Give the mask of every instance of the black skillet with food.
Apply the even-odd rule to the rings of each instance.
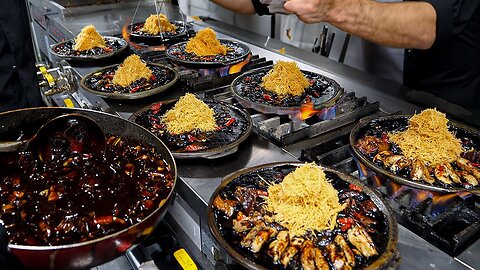
[[[57,56],[61,58],[66,58],[80,60],[91,60],[104,58],[112,56],[119,53],[128,47],[126,41],[120,38],[112,37],[104,37],[105,43],[105,47],[96,47],[86,50],[75,50],[75,40],[70,40],[53,45],[51,49],[52,53]]]
[[[108,66],[88,74],[82,79],[81,83],[82,87],[88,91],[103,97],[114,99],[133,99],[142,98],[165,91],[169,88],[177,81],[178,77],[177,71],[167,66],[153,63],[146,63],[141,61],[139,57],[135,55],[131,55],[121,64]]]
[[[219,54],[200,56],[186,51],[187,42],[183,42],[179,43],[173,45],[168,48],[166,53],[168,58],[174,61],[189,65],[227,65],[234,64],[241,61],[245,59],[250,52],[250,49],[246,45],[232,40],[220,39],[220,43],[227,48],[226,54]]]
[[[445,115],[433,109],[428,109],[414,116],[406,115],[393,115],[367,121],[362,121],[351,131],[350,142],[354,152],[361,162],[376,172],[387,176],[396,182],[418,188],[426,189],[434,191],[447,192],[470,191],[479,192],[480,170],[480,134],[474,130],[448,120]]]
[[[175,30],[171,31],[164,31],[160,36],[160,33],[151,33],[143,29],[145,24],[146,23],[142,22],[133,24],[131,30],[131,37],[135,38],[144,39],[161,39],[168,40],[186,36],[189,32],[193,30],[193,25],[190,23],[185,23],[182,21],[170,21],[171,24],[175,26]]]
[[[288,163],[274,163],[241,170],[226,177],[210,198],[208,217],[209,225],[215,238],[238,263],[249,269],[384,269],[395,265],[397,237],[397,225],[385,202],[375,193],[351,177],[330,169],[319,167],[314,164]]]
[[[272,67],[266,67],[253,70],[245,73],[235,79],[231,85],[231,89],[236,99],[243,105],[266,113],[271,112],[284,111],[288,113],[299,109],[308,103],[312,103],[313,108],[320,109],[334,105],[343,93],[343,90],[337,82],[329,78],[316,73],[300,70],[295,62],[289,62],[279,61]]]
[[[177,158],[203,157],[218,157],[237,149],[239,144],[247,138],[251,131],[252,127],[252,123],[249,114],[243,110],[229,104],[198,99],[192,94],[187,94],[179,100],[162,101],[150,105],[138,111],[131,116],[130,120],[144,127],[160,138],[169,148]],[[206,130],[195,123],[204,123],[212,121],[211,129]],[[177,115],[181,113],[180,117],[173,117],[180,122],[169,121],[169,115]],[[175,132],[169,127],[169,123],[176,128],[181,128],[186,127],[185,129]],[[186,111],[194,111],[187,116]],[[206,116],[211,113],[211,117]]]

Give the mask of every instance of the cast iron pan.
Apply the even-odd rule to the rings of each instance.
[[[189,66],[207,66],[205,67],[224,66],[234,64],[243,61],[250,52],[250,48],[244,44],[235,41],[223,39],[219,39],[220,43],[225,46],[229,49],[226,55],[204,56],[197,56],[193,54],[185,52],[185,49],[187,42],[181,42],[173,45],[168,48],[166,52],[167,57],[172,60],[181,64]]]
[[[314,109],[318,110],[335,105],[342,96],[345,90],[334,80],[316,73],[302,70],[302,72],[313,84],[305,89],[305,93],[301,96],[297,97],[288,97],[281,99],[275,94],[267,90],[261,86],[262,79],[272,68],[272,66],[255,69],[247,72],[239,76],[232,82],[230,87],[234,96],[242,106],[254,109],[263,113],[288,114],[292,114],[297,113],[303,104],[310,100],[313,104]]]
[[[168,40],[183,37],[187,35],[187,33],[193,29],[193,24],[189,23],[185,23],[181,21],[171,21],[178,29],[174,32],[162,32],[163,40]],[[141,40],[149,40],[153,41],[162,40],[162,36],[159,34],[155,35],[141,31],[140,29],[144,26],[144,22],[139,22],[141,23],[136,23],[132,25],[131,37]]]
[[[150,81],[143,80],[139,80],[126,87],[117,86],[119,90],[111,92],[112,90],[108,91],[104,88],[108,84],[115,87],[110,83],[111,79],[106,79],[107,73],[111,78],[119,65],[118,64],[105,67],[90,73],[81,79],[81,86],[86,90],[101,97],[113,99],[136,99],[143,98],[160,93],[170,88],[179,78],[178,72],[173,68],[159,64],[153,63],[147,63],[147,65],[152,71],[155,78],[151,78]],[[136,87],[141,87],[139,91],[131,92]]]
[[[202,139],[203,134],[195,134],[191,133],[172,136],[167,132],[165,127],[159,122],[164,113],[173,107],[178,100],[176,99],[151,104],[139,110],[130,116],[130,120],[148,129],[162,140],[172,152],[175,158],[183,159],[194,158],[202,158],[211,159],[223,157],[235,153],[238,149],[239,145],[248,137],[252,130],[252,121],[248,113],[244,110],[223,102],[216,102],[208,100],[203,101],[214,110],[217,124],[221,129],[208,133],[206,142],[198,141],[192,138]],[[160,129],[158,123],[162,126]],[[199,149],[195,149],[198,145]],[[185,150],[190,148],[192,150]]]
[[[213,200],[219,195],[232,199],[234,190],[236,186],[243,186],[265,190],[269,187],[262,179],[269,181],[281,181],[285,175],[292,171],[297,167],[303,164],[299,162],[281,162],[277,163],[266,164],[240,170],[229,175],[223,178],[222,182],[213,193],[210,199],[208,207],[208,223],[211,231],[214,237],[217,241],[238,264],[248,269],[259,269],[263,270],[272,269],[286,269],[280,265],[276,265],[262,257],[261,253],[265,253],[264,248],[269,245],[269,239],[260,250],[259,254],[255,255],[247,249],[242,249],[236,242],[235,236],[231,235],[232,228],[225,223],[225,218],[222,213],[217,210],[213,204]],[[374,204],[378,210],[384,226],[383,231],[377,236],[373,238],[377,245],[378,255],[360,269],[393,269],[397,263],[398,255],[397,249],[398,233],[397,223],[387,203],[373,190],[359,182],[358,180],[350,176],[327,167],[322,167],[328,178],[332,180],[332,184],[338,189],[343,189],[346,193],[350,190],[361,190],[361,194],[366,195]]]
[[[362,163],[375,172],[386,176],[390,179],[402,185],[406,185],[415,188],[428,190],[438,192],[462,192],[466,191],[476,194],[480,194],[480,187],[468,188],[458,184],[446,185],[437,180],[432,184],[422,181],[416,181],[405,175],[396,174],[373,162],[373,157],[369,157],[362,153],[355,145],[357,141],[367,135],[376,135],[381,136],[381,131],[388,131],[386,132],[405,130],[408,126],[408,121],[412,115],[391,115],[370,120],[360,121],[360,123],[355,126],[351,132],[349,140],[354,154],[360,161]],[[477,151],[480,150],[480,133],[457,122],[450,121],[448,124],[451,131],[453,131],[457,138],[463,139],[461,141],[470,140],[476,147]]]
[[[105,36],[108,51],[104,51],[106,50],[101,48],[96,48],[86,51],[77,51],[73,50],[74,43],[75,41],[73,39],[58,43],[51,46],[50,50],[52,54],[60,58],[68,60],[83,61],[91,61],[103,59],[111,57],[120,53],[126,49],[128,45],[124,39],[115,37],[111,37]]]

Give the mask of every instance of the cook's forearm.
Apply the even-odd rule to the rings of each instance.
[[[223,7],[238,13],[247,14],[254,14],[255,10],[251,0],[210,0],[213,2]]]
[[[345,31],[377,43],[394,47],[426,49],[430,48],[434,42],[436,34],[436,13],[433,7],[429,3],[423,2],[409,2],[387,3],[381,3],[369,0],[345,0],[344,4],[333,9],[326,15],[330,23]]]

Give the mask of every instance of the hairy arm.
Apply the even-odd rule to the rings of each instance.
[[[255,14],[255,10],[251,0],[210,0],[213,2],[225,8],[238,13],[245,14]]]
[[[303,21],[307,23],[324,22],[328,22],[345,31],[352,34],[382,45],[393,47],[425,49],[430,48],[434,43],[436,36],[436,23],[437,17],[436,12],[432,5],[426,2],[410,2],[382,3],[370,0],[290,0],[283,5],[287,11],[294,13]]]

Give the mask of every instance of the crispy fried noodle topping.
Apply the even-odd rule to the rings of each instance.
[[[106,46],[106,43],[104,37],[103,37],[98,33],[93,25],[86,25],[80,32],[75,39],[74,50],[80,51],[84,51],[92,49],[96,47],[100,47],[102,48]]]
[[[338,192],[326,178],[326,176],[322,169],[313,163],[306,163],[287,175],[281,183],[272,185],[268,188],[267,209],[274,213],[273,218],[278,222],[290,230],[291,234],[300,236],[304,234],[309,230],[319,230],[333,229],[336,225],[336,220],[338,213],[344,209],[345,205],[340,205],[338,197]]]
[[[192,94],[188,93],[186,95],[180,98],[173,108],[166,112],[162,118],[163,122],[166,124],[168,132],[172,134],[179,134],[191,131],[197,129],[204,132],[215,130],[216,126],[213,109]]]
[[[221,55],[225,55],[227,52],[227,47],[221,44],[219,40],[216,38],[216,34],[214,30],[208,27],[197,32],[195,37],[191,38],[186,45],[186,52],[194,54],[198,56]]]
[[[306,87],[310,85],[309,81],[307,79],[298,67],[296,62],[278,61],[274,66],[262,79],[262,85],[265,89],[273,92],[281,96],[291,95],[295,96],[299,96],[303,94]]]
[[[125,59],[123,63],[119,66],[114,75],[112,82],[115,84],[125,87],[129,85],[139,79],[144,78],[148,79],[152,76],[152,71],[147,67],[146,63],[142,61],[138,55],[131,55]]]
[[[400,132],[389,134],[389,139],[400,147],[404,155],[409,158],[422,160],[430,165],[446,164],[456,160],[462,152],[461,142],[449,131],[447,126],[448,120],[444,114],[434,109],[427,109],[415,115],[410,118],[407,130]]]
[[[176,31],[177,27],[171,23],[168,19],[166,15],[162,14],[158,15],[154,14],[149,16],[146,20],[144,25],[141,30],[150,34],[155,35],[159,34],[161,32],[172,32]]]

